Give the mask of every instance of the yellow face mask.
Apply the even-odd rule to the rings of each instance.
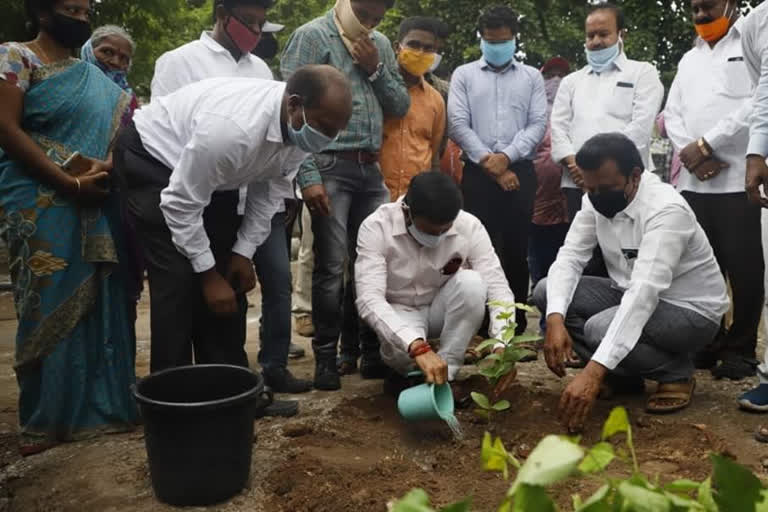
[[[399,63],[405,71],[414,76],[421,77],[428,71],[434,62],[436,54],[432,52],[429,53],[404,47],[402,47],[398,55],[398,61]]]

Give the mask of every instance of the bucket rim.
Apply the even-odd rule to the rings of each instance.
[[[249,368],[235,365],[223,364],[202,364],[198,365],[188,365],[171,368],[152,373],[141,379],[131,386],[133,389],[133,394],[136,400],[144,405],[173,408],[190,409],[197,409],[205,407],[227,405],[244,400],[251,395],[257,396],[263,391],[264,385],[263,377],[258,373],[253,371]],[[221,399],[196,402],[172,402],[157,400],[147,397],[139,391],[140,384],[148,378],[162,376],[171,373],[198,368],[212,368],[229,369],[246,373],[255,376],[258,380],[258,384],[253,388],[240,394]]]
[[[430,384],[432,389],[430,394],[434,409],[442,420],[445,421],[454,415],[455,410],[447,411],[443,411],[439,406],[437,399],[437,392],[447,393],[448,399],[450,403],[450,409],[453,409],[455,405],[454,403],[452,391],[449,383],[447,382],[442,385]]]

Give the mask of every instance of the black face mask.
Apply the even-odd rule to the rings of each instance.
[[[607,218],[611,219],[618,213],[625,209],[628,205],[628,200],[624,190],[611,190],[609,191],[605,191],[598,194],[590,193],[589,198],[596,211]]]
[[[82,46],[91,37],[91,27],[89,22],[70,17],[59,13],[53,12],[49,23],[44,28],[53,39],[66,48],[74,49]]]

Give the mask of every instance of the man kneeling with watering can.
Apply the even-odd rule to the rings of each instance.
[[[426,172],[414,177],[406,195],[398,201],[381,206],[362,223],[358,237],[358,256],[355,267],[357,298],[356,304],[360,315],[376,332],[380,338],[382,360],[394,371],[389,383],[400,380],[414,370],[420,370],[428,383],[442,384],[454,380],[463,362],[466,349],[483,322],[487,301],[514,302],[514,298],[485,228],[477,218],[462,210],[462,193],[448,176],[435,172]],[[504,325],[495,317],[501,312],[491,308],[490,336],[498,335]],[[426,340],[440,336],[439,350],[436,354]]]

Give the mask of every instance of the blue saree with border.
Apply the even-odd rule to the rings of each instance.
[[[100,433],[130,430],[138,418],[130,387],[135,381],[135,338],[133,320],[126,291],[125,248],[120,231],[120,204],[114,191],[101,208],[84,208],[31,177],[20,163],[12,160],[0,149],[0,230],[9,246],[11,275],[18,321],[15,356],[15,368],[20,391],[19,414],[22,435],[57,441],[74,440]],[[73,58],[34,69],[24,100],[23,130],[58,164],[77,151],[90,158],[105,160],[131,98],[93,65]]]

